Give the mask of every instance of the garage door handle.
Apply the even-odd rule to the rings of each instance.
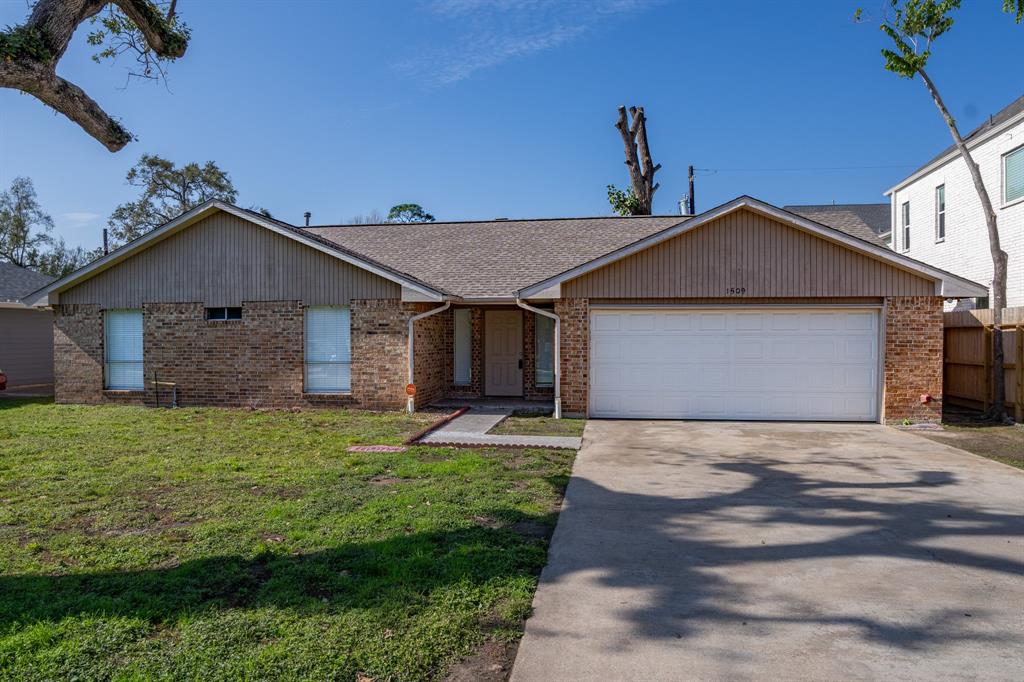
[[[524,360],[520,359],[518,361],[518,368],[521,369],[523,368],[523,361]]]

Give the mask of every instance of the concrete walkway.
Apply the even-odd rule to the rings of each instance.
[[[878,425],[616,421],[589,421],[550,549],[511,678],[513,682],[604,680],[1020,680],[1024,662],[1024,472],[923,438]]]
[[[518,435],[490,435],[486,433],[514,412],[513,408],[493,407],[475,407],[420,439],[420,443],[442,445],[525,447],[536,447],[578,449],[581,445],[581,438],[569,437]]]

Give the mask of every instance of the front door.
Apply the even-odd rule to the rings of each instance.
[[[485,394],[493,396],[521,396],[523,392],[522,353],[522,312],[518,310],[485,310]]]

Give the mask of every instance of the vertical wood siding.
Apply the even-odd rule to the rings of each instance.
[[[751,211],[741,210],[563,284],[562,295],[567,298],[666,297],[773,297],[888,296],[935,295],[934,282]]]
[[[78,285],[60,294],[60,303],[93,303],[105,308],[138,307],[145,303],[203,302],[207,307],[240,306],[243,301],[301,300],[308,305],[344,304],[353,299],[398,299],[402,293],[398,284],[230,214],[216,213]]]

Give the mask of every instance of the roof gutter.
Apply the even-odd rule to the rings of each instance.
[[[408,321],[408,363],[407,384],[414,386],[414,322],[442,312],[451,307],[451,300],[446,300],[443,305],[413,316]],[[407,412],[412,415],[415,410],[415,404],[414,395],[408,395],[407,400]]]
[[[525,310],[530,311],[554,320],[554,344],[555,348],[553,388],[554,388],[554,419],[561,419],[560,379],[561,375],[560,362],[560,318],[556,313],[531,306],[523,302],[517,295],[515,299],[516,305]]]

